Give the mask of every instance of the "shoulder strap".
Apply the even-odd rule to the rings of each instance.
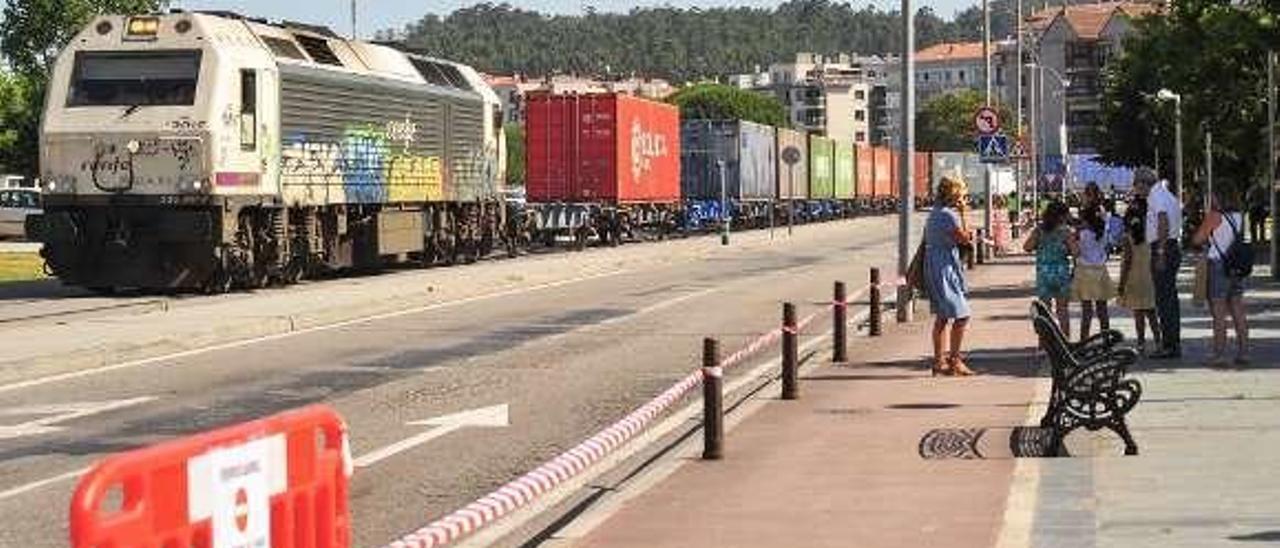
[[[1230,226],[1233,232],[1233,243],[1238,236],[1238,232],[1228,213],[1224,212],[1219,212],[1224,221]],[[1226,255],[1216,241],[1211,230],[1209,238],[1211,244],[1218,252],[1221,259],[1225,259]]]

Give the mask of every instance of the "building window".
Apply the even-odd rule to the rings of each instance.
[[[865,110],[858,110],[854,112],[854,117],[856,121],[865,121]]]
[[[958,81],[960,82],[964,82],[965,80],[965,72],[964,70],[960,70],[959,72],[958,70]]]
[[[854,94],[855,101],[856,100],[865,100],[865,92],[862,90],[856,90]]]
[[[950,71],[946,71],[945,73],[944,71],[945,79],[948,83],[949,82],[951,81],[951,77],[952,73]]]
[[[922,80],[925,82],[928,82],[930,78],[930,73],[928,72],[924,72],[922,76]]]
[[[855,132],[855,141],[859,143],[866,142],[866,133],[862,131]]]

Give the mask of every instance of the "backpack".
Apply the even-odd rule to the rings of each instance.
[[[1251,276],[1254,268],[1254,251],[1251,245],[1245,243],[1238,228],[1227,213],[1223,213],[1223,218],[1231,228],[1233,233],[1233,239],[1231,244],[1225,252],[1214,242],[1213,244],[1221,256],[1226,273],[1230,276],[1237,278],[1247,278]]]

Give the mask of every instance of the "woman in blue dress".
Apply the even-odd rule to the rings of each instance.
[[[932,332],[934,359],[932,375],[948,375],[967,376],[975,374],[965,363],[960,353],[970,313],[966,295],[968,290],[959,248],[972,246],[972,235],[965,220],[967,187],[962,181],[945,176],[939,184],[938,201],[932,210],[925,225],[924,241],[925,249],[923,265],[925,283],[935,320]]]

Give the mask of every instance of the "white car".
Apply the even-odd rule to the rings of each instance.
[[[21,238],[25,236],[24,226],[28,216],[41,213],[39,192],[31,189],[2,189],[0,193],[0,238]]]

